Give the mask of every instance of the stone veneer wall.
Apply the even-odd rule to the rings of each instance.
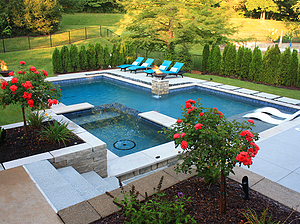
[[[160,95],[169,94],[169,81],[163,80],[152,80],[152,93],[155,94]]]

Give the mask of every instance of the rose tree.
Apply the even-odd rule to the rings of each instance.
[[[180,145],[182,149],[178,158],[183,162],[177,164],[175,171],[184,173],[191,172],[194,166],[198,176],[204,177],[207,183],[215,183],[221,174],[221,213],[224,213],[226,208],[226,195],[225,176],[228,176],[230,172],[234,174],[233,169],[237,163],[249,166],[252,164],[252,159],[257,154],[259,147],[253,142],[258,139],[258,133],[251,133],[252,127],[254,127],[254,121],[250,120],[241,122],[227,120],[222,113],[216,108],[204,108],[200,101],[188,100],[182,110],[182,118],[177,120],[176,124],[173,125],[170,130],[166,130],[168,137],[174,139],[176,147]]]
[[[29,71],[21,70],[15,75],[13,71],[8,74],[12,77],[11,81],[3,81],[1,87],[2,91],[0,93],[0,103],[4,108],[8,105],[13,104],[20,104],[22,109],[24,124],[25,132],[27,135],[26,122],[24,108],[29,107],[33,110],[37,110],[49,108],[52,104],[56,104],[60,101],[61,97],[61,92],[58,85],[54,86],[51,82],[45,81],[45,78],[49,75],[44,69],[40,72],[33,66],[29,68]],[[19,61],[22,68],[26,63],[24,61]]]

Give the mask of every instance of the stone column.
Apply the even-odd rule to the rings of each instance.
[[[152,93],[158,95],[168,94],[169,92],[169,81],[165,80],[152,80]]]

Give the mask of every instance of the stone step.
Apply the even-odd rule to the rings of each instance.
[[[93,186],[80,174],[72,167],[70,166],[68,167],[66,167],[58,169],[58,171],[70,184],[79,194],[83,199],[87,200],[97,196],[100,195],[100,192]]]
[[[56,169],[47,159],[40,161],[24,165],[24,167],[30,176],[44,195],[45,197],[56,212],[60,210],[81,202],[85,200],[84,199]]]
[[[108,192],[118,188],[119,186],[120,185],[115,183],[119,183],[117,178],[115,177],[113,177],[103,178],[93,171],[92,171],[85,173],[81,174],[84,178],[94,186],[100,193],[100,194],[104,194],[107,190]]]

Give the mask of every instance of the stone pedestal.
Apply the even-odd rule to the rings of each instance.
[[[157,95],[161,95],[168,94],[169,92],[169,81],[163,80],[152,80],[152,93]]]

